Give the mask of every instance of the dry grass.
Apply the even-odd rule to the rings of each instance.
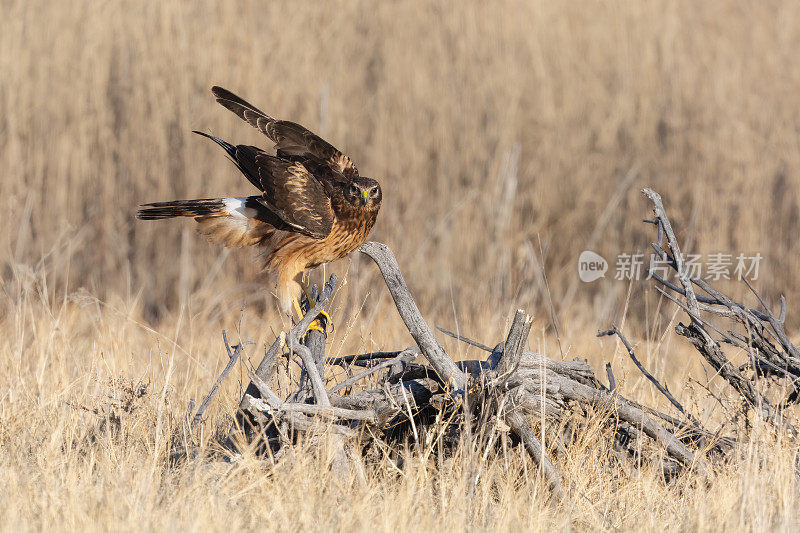
[[[273,114],[309,125],[352,155],[363,173],[381,180],[385,200],[373,237],[392,246],[427,318],[492,343],[498,341],[510,311],[521,305],[538,315],[531,346],[556,358],[582,356],[596,364],[612,359],[627,394],[648,402],[660,401],[610,343],[594,340],[591,331],[624,320],[646,364],[690,404],[694,397],[685,377],[706,377],[684,345],[670,333],[676,316],[641,283],[602,280],[587,286],[576,279],[577,256],[586,248],[606,256],[647,251],[646,205],[637,190],[647,184],[661,191],[687,249],[699,252],[759,252],[765,257],[758,286],[770,299],[786,293],[793,327],[800,325],[800,263],[795,250],[800,221],[800,5],[793,1],[700,3],[657,1],[587,5],[582,2],[427,3],[420,0],[377,4],[216,3],[56,2],[10,0],[0,3],[0,227],[0,432],[0,526],[7,529],[247,528],[279,523],[285,528],[466,529],[575,528],[792,529],[799,525],[795,445],[758,428],[707,487],[689,475],[667,485],[652,472],[634,477],[612,460],[596,427],[562,461],[564,478],[583,493],[571,508],[546,507],[539,482],[515,450],[481,465],[481,481],[471,488],[469,455],[446,465],[426,462],[413,450],[402,474],[385,462],[370,470],[367,487],[329,478],[324,450],[310,449],[272,471],[250,456],[230,466],[199,459],[170,468],[167,457],[180,446],[180,424],[190,397],[200,398],[225,362],[219,332],[224,327],[258,343],[247,353],[253,360],[281,321],[245,252],[225,253],[195,237],[189,223],[135,224],[133,214],[138,202],[247,193],[248,187],[216,147],[189,134],[199,128],[239,142],[262,143],[262,138],[213,102],[207,88],[214,83],[229,87]],[[336,301],[333,353],[409,344],[372,265],[356,256],[333,267],[347,280]],[[232,379],[213,406],[201,440],[208,447],[235,405],[239,385]],[[561,355],[552,325],[551,301],[561,334]],[[126,397],[139,382],[149,384],[141,398]],[[458,357],[477,355],[448,342]]]

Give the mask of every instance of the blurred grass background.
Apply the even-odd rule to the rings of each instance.
[[[235,142],[267,145],[269,141],[217,105],[208,90],[213,83],[227,87],[277,117],[299,121],[351,155],[363,173],[381,180],[386,198],[372,238],[389,243],[427,314],[476,323],[523,306],[550,323],[550,300],[564,328],[602,325],[620,317],[631,289],[632,323],[643,325],[645,284],[606,279],[585,285],[576,277],[579,252],[591,248],[613,263],[618,253],[648,253],[653,230],[640,222],[650,209],[638,190],[646,184],[661,192],[687,252],[761,253],[764,257],[757,286],[772,300],[782,291],[792,304],[800,294],[797,253],[800,164],[800,7],[794,2],[562,2],[335,2],[331,3],[259,2],[6,2],[0,36],[0,194],[6,206],[0,211],[2,261],[34,264],[46,254],[61,265],[50,287],[84,287],[97,296],[135,294],[145,319],[153,323],[204,291],[215,294],[219,309],[239,309],[243,298],[261,300],[268,317],[274,313],[274,302],[255,291],[256,271],[247,251],[224,252],[193,234],[192,222],[141,223],[132,218],[139,202],[254,193],[218,148],[189,133],[193,128],[209,131]],[[333,267],[348,275],[347,310],[374,305],[364,294],[381,288],[373,268],[355,256]]]

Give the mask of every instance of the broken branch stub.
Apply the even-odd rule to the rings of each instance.
[[[531,328],[532,322],[531,316],[519,308],[516,312],[497,365],[497,370],[499,374],[506,375],[511,373],[516,370],[519,366],[523,351]]]

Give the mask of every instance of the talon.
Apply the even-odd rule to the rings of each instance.
[[[318,331],[322,333],[326,333],[326,330],[315,320],[308,328],[305,333],[307,334],[309,332],[313,330]]]
[[[329,314],[325,311],[320,311],[317,317],[311,323],[303,335],[303,337],[310,331],[315,330],[327,335],[327,327],[329,323],[333,332],[333,322]],[[309,311],[315,307],[318,303],[311,297],[311,292],[306,284],[301,281],[299,284],[305,296],[303,303],[307,302]],[[293,300],[296,312],[297,312],[300,320],[301,320],[305,313],[303,313],[303,306],[299,300],[295,298]]]
[[[318,331],[323,334],[327,334],[327,324],[333,324],[329,314],[325,311],[321,311],[317,317],[311,323],[303,335],[303,337],[313,330]]]
[[[305,332],[303,333],[302,338],[304,338],[311,331],[317,331],[325,335],[326,333],[325,320],[319,317],[313,320]]]
[[[325,311],[321,311],[318,316],[315,322],[319,321],[324,328],[327,329],[327,325],[330,323],[332,332],[334,329],[333,322],[329,314]]]

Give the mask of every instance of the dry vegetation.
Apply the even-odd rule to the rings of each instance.
[[[702,482],[688,474],[666,483],[657,472],[627,470],[606,447],[602,427],[587,426],[561,463],[565,488],[575,491],[571,506],[548,505],[544,485],[518,449],[485,458],[466,443],[455,460],[441,463],[411,445],[401,472],[385,458],[369,469],[366,485],[330,476],[326,447],[312,447],[271,469],[249,452],[233,464],[198,457],[186,463],[169,461],[188,441],[181,426],[190,398],[200,399],[226,361],[219,330],[256,342],[246,352],[254,363],[282,323],[245,252],[222,252],[195,235],[190,223],[137,224],[132,217],[138,202],[247,193],[249,187],[215,147],[189,134],[199,128],[240,142],[261,143],[260,137],[214,103],[207,88],[216,83],[234,90],[276,116],[296,120],[330,138],[384,187],[384,205],[372,237],[391,245],[428,321],[483,339],[499,341],[514,308],[523,307],[536,314],[530,347],[557,359],[581,356],[595,365],[611,360],[625,395],[668,408],[650,385],[636,374],[615,341],[594,339],[596,329],[623,323],[641,358],[693,412],[712,418],[712,407],[696,404],[697,383],[718,387],[671,329],[680,317],[642,282],[579,282],[575,271],[579,252],[590,248],[610,259],[621,253],[647,252],[651,237],[639,221],[650,209],[637,191],[646,184],[662,192],[685,249],[701,252],[759,252],[765,257],[757,286],[771,303],[782,291],[788,298],[790,332],[800,324],[800,260],[794,249],[800,225],[800,5],[793,1],[596,3],[556,2],[328,4],[62,2],[0,1],[0,284],[0,528],[129,529],[174,527],[231,530],[277,524],[282,529],[649,529],[795,529],[800,523],[796,443],[757,424],[728,461]],[[372,265],[355,256],[332,267],[346,280],[335,301],[331,355],[406,345],[410,342]],[[237,368],[210,409],[199,440],[209,454],[238,402],[245,371]],[[450,354],[476,358],[475,351],[442,338]],[[757,304],[741,285],[724,285],[732,296]]]

